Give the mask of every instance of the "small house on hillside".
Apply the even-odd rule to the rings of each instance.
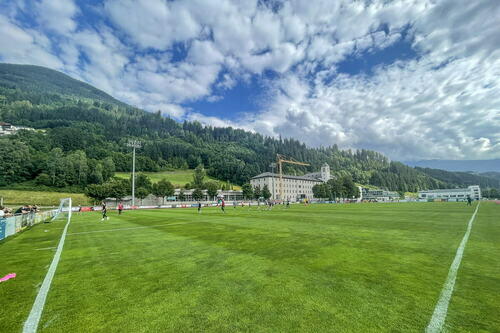
[[[13,126],[9,123],[4,122],[0,122],[0,135],[5,135],[12,134],[13,128]]]
[[[25,130],[34,131],[35,129],[30,127],[22,126],[15,126],[9,123],[4,122],[0,122],[0,136],[3,135],[9,135],[17,133],[20,130]]]

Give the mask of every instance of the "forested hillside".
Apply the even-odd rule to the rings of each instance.
[[[500,172],[485,172],[477,174],[484,177],[486,177],[495,179],[500,180]]]
[[[81,188],[91,183],[100,183],[113,176],[114,171],[130,171],[131,153],[125,142],[132,137],[143,141],[143,148],[138,150],[137,169],[141,171],[155,171],[171,168],[193,168],[200,164],[204,165],[209,175],[215,178],[241,185],[259,172],[270,171],[269,167],[278,153],[312,164],[308,168],[287,166],[286,172],[299,174],[318,170],[323,163],[328,163],[335,175],[351,175],[355,182],[376,185],[392,190],[413,191],[450,186],[455,183],[438,175],[433,176],[424,170],[415,169],[397,162],[392,162],[380,153],[366,150],[340,150],[334,143],[328,148],[309,148],[297,140],[266,137],[239,129],[204,126],[196,122],[180,123],[156,113],[150,113],[125,105],[101,91],[58,72],[39,67],[2,64],[0,68],[0,121],[32,127],[39,131],[22,131],[15,135],[0,137],[0,187],[26,181],[34,181],[41,186],[63,187],[72,186]]]
[[[32,93],[31,100],[37,104],[45,101],[38,99],[47,95],[63,95],[69,97],[73,96],[77,99],[87,99],[103,101],[125,106],[125,104],[119,101],[102,91],[90,85],[78,80],[74,79],[67,75],[44,67],[30,65],[0,64],[0,86],[7,88],[12,88],[21,90],[25,93]],[[46,100],[49,102],[58,96],[52,96],[52,99]]]
[[[491,159],[489,160],[433,160],[411,161],[407,161],[406,164],[415,167],[425,168],[436,169],[444,170],[454,172],[465,172],[480,173],[495,172],[500,172],[500,159]]]
[[[466,172],[451,172],[443,170],[436,169],[424,168],[416,167],[415,169],[422,172],[427,174],[432,177],[442,180],[454,186],[459,186],[480,185],[481,188],[500,188],[500,180],[493,177],[489,177],[485,175],[478,175]],[[494,175],[493,171],[490,175]]]

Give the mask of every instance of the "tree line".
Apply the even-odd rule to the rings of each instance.
[[[326,183],[314,185],[312,189],[315,198],[319,198],[331,200],[336,200],[339,198],[358,198],[360,195],[358,185],[357,187],[350,175],[341,177],[337,178],[328,180]]]

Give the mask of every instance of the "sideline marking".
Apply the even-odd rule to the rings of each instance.
[[[182,223],[174,223],[158,225],[146,226],[138,227],[120,228],[108,229],[92,231],[80,232],[72,233],[68,233],[68,235],[91,234],[90,233],[111,232],[125,230],[145,229],[150,228],[163,227],[175,225],[181,225],[185,224],[196,223],[197,222],[186,222]]]
[[[433,333],[442,332],[446,317],[449,303],[452,295],[458,271],[463,255],[464,250],[470,234],[472,226],[480,204],[479,201],[471,218],[468,223],[467,229],[461,242],[457,250],[456,255],[450,267],[449,272],[437,303],[430,321],[426,329],[426,333]]]
[[[53,278],[58,265],[64,244],[65,239],[68,227],[70,223],[71,219],[71,213],[69,213],[67,222],[65,226],[58,245],[56,252],[45,277],[41,287],[38,293],[29,315],[28,318],[24,324],[23,333],[36,333],[38,326],[45,303],[51,284]]]

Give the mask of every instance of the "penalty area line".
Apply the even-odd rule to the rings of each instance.
[[[442,332],[446,318],[449,304],[453,291],[458,271],[463,255],[464,250],[468,240],[480,203],[479,202],[472,216],[468,223],[467,229],[461,242],[458,248],[454,259],[451,265],[444,285],[430,321],[426,329],[426,333],[433,333]]]

